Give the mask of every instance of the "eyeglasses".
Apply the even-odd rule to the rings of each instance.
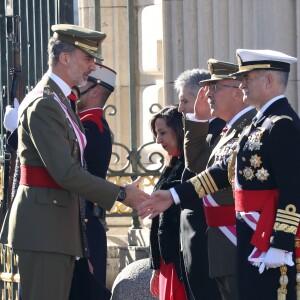
[[[209,87],[213,92],[216,92],[218,88],[222,87],[235,88],[239,88],[238,86],[234,86],[222,84],[218,83],[219,84],[215,83],[212,83],[214,84],[210,84]]]

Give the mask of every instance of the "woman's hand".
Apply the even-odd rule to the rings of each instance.
[[[153,270],[152,276],[150,282],[150,290],[152,294],[154,297],[158,297],[159,295],[159,272],[160,274],[159,270],[155,270],[154,272]]]

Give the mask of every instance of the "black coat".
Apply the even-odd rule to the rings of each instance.
[[[166,264],[173,262],[175,266],[179,280],[182,280],[181,275],[179,253],[180,255],[180,247],[179,249],[180,242],[179,237],[180,215],[180,207],[174,204],[170,208],[153,219],[150,234],[150,261],[152,269],[160,269],[160,258],[162,258]],[[176,185],[176,184],[180,184],[182,173],[184,169],[184,156],[179,157],[181,158],[173,157],[169,165],[164,168],[154,190],[167,190]]]
[[[294,252],[295,236],[299,224],[300,216],[299,187],[300,183],[299,175],[300,163],[300,121],[298,116],[291,107],[286,98],[282,98],[270,105],[263,114],[263,117],[253,124],[250,130],[246,130],[240,141],[236,169],[238,182],[243,190],[255,191],[275,189],[279,191],[277,212],[273,215],[267,210],[268,218],[275,221],[273,233],[274,238],[271,247],[282,249],[290,252]],[[238,267],[239,291],[241,299],[260,299],[269,300],[276,299],[280,273],[279,268],[266,270],[260,275],[256,267],[251,266],[247,261],[247,257],[252,251],[254,246],[250,242],[254,232],[243,222],[237,221],[238,251]],[[296,299],[295,291],[296,281],[296,271],[295,267],[288,267],[287,274],[289,279],[287,299]]]

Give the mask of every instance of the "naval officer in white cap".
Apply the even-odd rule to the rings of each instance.
[[[252,124],[242,135],[237,152],[235,172],[235,206],[237,217],[238,260],[239,299],[262,299],[266,300],[281,299],[295,299],[296,273],[295,240],[297,243],[298,228],[300,217],[299,187],[300,183],[299,175],[300,163],[300,119],[289,103],[284,94],[286,90],[291,63],[297,62],[296,58],[277,51],[267,50],[259,50],[237,49],[236,53],[240,70],[235,75],[242,76],[242,82],[240,86],[244,95],[244,102],[255,107],[258,112]],[[282,285],[278,284],[280,276]]]

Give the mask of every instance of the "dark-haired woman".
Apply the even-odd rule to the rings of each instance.
[[[179,256],[180,252],[179,228],[180,222],[180,206],[173,205],[169,209],[152,220],[152,224],[150,233],[151,265],[153,272],[150,284],[150,288],[153,295],[161,300],[183,300],[187,299],[181,273]],[[166,107],[152,117],[151,122],[151,129],[157,144],[160,144],[168,154],[167,161],[154,190],[167,190],[180,182],[184,166],[183,143],[184,135],[182,121],[182,114],[178,112],[178,106],[175,105]]]

